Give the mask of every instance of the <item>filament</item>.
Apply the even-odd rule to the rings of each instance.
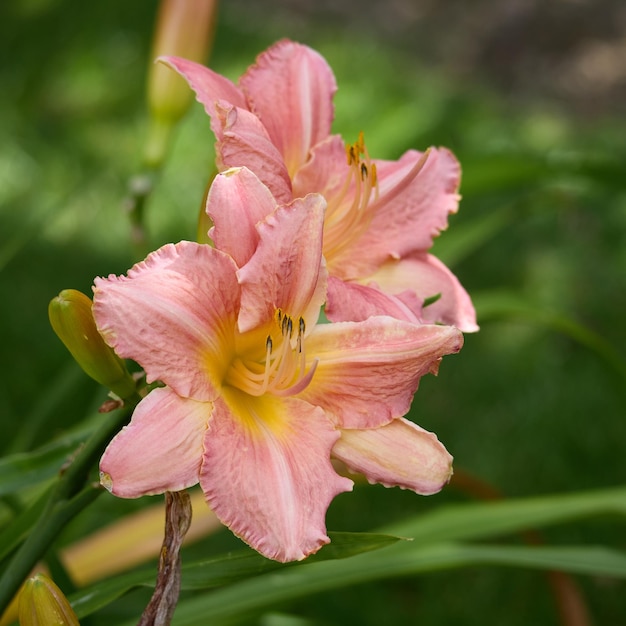
[[[304,335],[306,328],[305,320],[300,316],[295,325],[292,317],[277,309],[274,318],[274,332],[266,336],[265,345],[265,356],[262,362],[237,356],[231,364],[225,382],[253,396],[261,396],[267,393],[284,396],[296,394],[308,386],[316,369],[317,361],[315,361],[307,372]]]

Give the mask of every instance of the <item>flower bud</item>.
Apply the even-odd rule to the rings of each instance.
[[[43,574],[38,574],[25,581],[19,596],[19,626],[80,626],[76,615],[65,596],[52,580]]]
[[[84,294],[76,290],[68,289],[60,292],[58,296],[50,301],[48,310],[50,322],[55,332],[84,371],[93,379],[110,389],[121,398],[129,397],[135,390],[135,383],[124,363],[104,341],[97,329],[92,312],[92,301]]]
[[[217,0],[162,0],[159,12],[154,36],[147,88],[148,103],[151,117],[151,127],[144,154],[144,162],[151,167],[158,167],[164,159],[170,133],[176,123],[186,112],[193,99],[193,93],[186,82],[178,74],[162,64],[153,62],[160,56],[165,55],[177,56],[199,62],[206,62],[210,46],[212,42],[217,4]]]

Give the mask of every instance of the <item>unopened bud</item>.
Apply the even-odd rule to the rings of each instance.
[[[43,574],[38,574],[26,580],[19,595],[19,626],[80,626],[76,615],[63,593],[53,581]]]
[[[121,398],[128,398],[135,390],[135,383],[124,363],[104,341],[97,329],[93,316],[91,299],[81,292],[73,289],[68,289],[60,292],[58,296],[51,300],[48,310],[50,322],[55,332],[84,371],[93,379],[110,389]]]
[[[154,63],[155,59],[162,55],[177,56],[198,62],[206,62],[212,40],[218,0],[162,0],[159,12],[154,36],[148,80],[148,102],[151,118],[151,127],[144,155],[144,162],[151,167],[158,167],[164,159],[170,133],[174,126],[185,113],[192,101],[193,93],[186,82],[174,71],[160,63]]]

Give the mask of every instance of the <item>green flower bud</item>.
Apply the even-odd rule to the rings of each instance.
[[[78,290],[68,289],[60,292],[58,296],[50,301],[48,310],[50,322],[55,332],[81,367],[91,378],[110,389],[121,398],[127,398],[135,392],[135,382],[123,362],[105,342],[96,327],[92,312],[92,300]]]
[[[19,596],[19,626],[80,626],[76,615],[65,596],[52,580],[43,574],[38,574],[25,581]]]
[[[184,79],[171,69],[159,63],[154,63],[155,59],[163,55],[177,56],[199,62],[206,62],[210,46],[212,42],[217,5],[217,0],[162,0],[155,29],[148,80],[147,91],[148,103],[151,116],[151,126],[144,153],[145,164],[151,167],[159,167],[164,159],[171,131],[175,125],[188,109],[193,99],[193,93]]]

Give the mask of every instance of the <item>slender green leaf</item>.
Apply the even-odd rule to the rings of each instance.
[[[275,612],[268,612],[261,617],[258,624],[260,626],[319,626],[319,621],[315,619],[310,619],[288,614]]]
[[[181,601],[173,619],[174,626],[199,626],[206,623],[217,624],[231,623],[244,616],[311,594],[369,581],[401,576],[413,575],[436,570],[479,565],[501,565],[566,571],[581,574],[626,577],[626,554],[603,547],[542,547],[462,545],[451,543],[430,546],[398,544],[376,553],[364,554],[346,560],[321,563],[311,563],[247,580],[210,594]]]
[[[534,498],[512,499],[479,503],[468,503],[444,506],[401,523],[384,527],[381,531],[412,538],[417,544],[431,544],[438,541],[445,541],[490,538],[504,534],[576,520],[595,515],[615,515],[626,516],[626,486],[608,489],[577,492],[569,494],[555,494]]]
[[[452,544],[451,540],[492,537],[531,528],[580,519],[587,516],[606,514],[626,516],[626,487],[507,501],[448,506],[389,527],[383,531],[412,538],[411,542],[392,545],[383,550],[357,555],[352,558],[325,563],[315,563],[311,559],[299,565],[281,568],[250,580],[242,581],[207,596],[183,602],[175,614],[174,624],[196,624],[200,611],[206,620],[231,621],[253,612],[312,593],[366,581],[416,574],[432,570],[473,565],[504,565],[556,569],[572,572],[626,577],[626,556],[620,552],[598,547],[560,547],[482,546]],[[211,577],[210,572],[200,572],[202,576]],[[203,567],[216,567],[206,562]]]
[[[230,587],[215,593],[205,600],[190,601],[190,615],[194,615],[196,603],[202,607],[204,618],[228,619],[312,592],[375,579],[413,574],[431,570],[475,564],[499,564],[558,569],[581,573],[626,576],[626,557],[621,553],[601,548],[579,547],[536,548],[488,546],[464,546],[448,543],[452,540],[492,537],[531,528],[570,521],[601,514],[626,515],[626,487],[498,502],[463,504],[444,507],[383,529],[384,532],[414,539],[366,554],[356,554],[365,547],[382,547],[397,539],[388,535],[367,535],[338,533],[333,535],[334,553],[325,553],[328,547],[301,564],[279,565],[250,551],[183,566],[183,589],[200,589],[235,583]],[[88,615],[136,586],[154,584],[154,571],[132,573],[95,586],[74,596],[73,603],[79,616]],[[354,558],[321,563],[315,561],[354,554]],[[243,578],[261,574],[265,575],[241,582]],[[197,623],[182,620],[181,624]]]
[[[94,430],[94,426],[88,426],[70,433],[32,452],[13,454],[0,460],[0,496],[25,489],[49,479],[58,473],[69,454],[76,450],[79,445],[86,440]]]
[[[0,534],[0,563],[18,547],[26,538],[43,511],[49,498],[50,493],[50,489],[47,489],[27,508],[14,518],[11,522]]]
[[[226,585],[249,577],[279,569],[295,566],[292,564],[282,564],[267,559],[250,549],[224,555],[214,559],[188,564],[183,564],[181,588],[185,590],[204,589]],[[74,595],[70,599],[79,618],[86,616],[108,604],[132,589],[142,586],[153,587],[155,582],[156,572],[152,569],[142,569],[97,584]],[[332,542],[307,560],[311,562],[341,559],[388,546],[399,541],[398,537],[372,533],[329,533]]]
[[[106,606],[127,593],[140,587],[149,587],[154,588],[156,580],[156,568],[150,569],[145,568],[100,582],[92,586],[70,595],[68,598],[79,619],[83,618]]]

